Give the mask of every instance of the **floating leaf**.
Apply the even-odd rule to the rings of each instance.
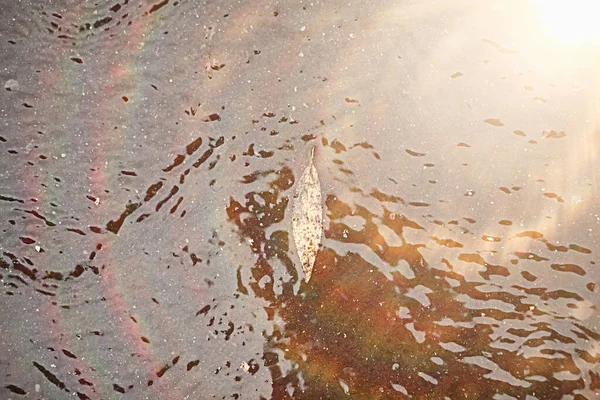
[[[322,198],[319,179],[317,171],[314,165],[314,155],[315,147],[311,152],[310,162],[298,182],[294,202],[292,224],[294,241],[306,278],[306,282],[309,282],[319,245],[321,240],[323,224],[323,219]]]

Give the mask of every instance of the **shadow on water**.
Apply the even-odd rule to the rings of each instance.
[[[375,192],[368,194],[355,187],[356,201],[344,202],[337,195],[327,194],[326,213],[329,224],[310,284],[303,283],[290,258],[290,239],[287,232],[269,229],[283,220],[288,198],[285,193],[292,179],[273,173],[263,175],[271,189],[265,192],[246,194],[245,200],[229,202],[228,215],[238,226],[240,236],[251,245],[257,260],[240,292],[253,294],[269,301],[267,312],[277,327],[265,347],[264,361],[273,379],[273,398],[344,398],[348,393],[354,398],[389,398],[403,394],[424,398],[491,398],[499,393],[520,398],[532,392],[541,398],[555,398],[600,384],[594,367],[598,360],[593,344],[600,336],[579,318],[592,312],[588,294],[595,288],[594,284],[570,290],[533,286],[536,277],[527,271],[527,261],[548,261],[527,251],[538,241],[545,243],[549,258],[555,251],[590,254],[590,250],[576,246],[556,246],[546,241],[541,233],[529,231],[518,234],[512,240],[524,239],[521,252],[515,251],[509,266],[491,264],[494,251],[468,253],[459,241],[432,237],[422,243],[407,241],[405,231],[428,231],[424,226],[404,214],[415,215],[401,198]],[[573,264],[551,264],[553,270],[585,276],[583,268]],[[373,210],[360,204],[363,197],[375,198],[378,206]]]

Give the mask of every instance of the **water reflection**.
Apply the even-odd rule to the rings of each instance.
[[[465,1],[453,6],[371,3],[337,4],[208,3],[204,5],[164,1],[144,5],[125,2],[92,6],[86,3],[6,8],[13,20],[0,23],[6,35],[7,68],[1,100],[5,124],[0,135],[2,156],[0,177],[2,313],[4,383],[0,389],[5,396],[104,398],[453,398],[595,398],[600,387],[597,282],[598,173],[594,59],[583,50],[563,50],[563,60],[547,62],[552,44],[536,40],[518,3],[506,2],[489,12]],[[290,233],[293,195],[311,147],[315,146],[325,208],[324,236],[310,283],[306,284]],[[586,68],[566,68],[575,61]]]

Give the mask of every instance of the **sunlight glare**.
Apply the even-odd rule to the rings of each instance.
[[[543,30],[560,42],[566,44],[584,44],[600,41],[600,23],[597,22],[600,15],[600,0],[535,0],[535,4]]]

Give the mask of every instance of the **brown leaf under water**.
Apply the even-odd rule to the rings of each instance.
[[[487,119],[483,122],[485,122],[491,125],[499,127],[505,125],[498,119]]]
[[[322,197],[319,179],[317,171],[314,165],[314,154],[315,148],[313,148],[311,154],[310,162],[298,182],[296,192],[293,208],[293,213],[292,224],[294,241],[306,278],[306,283],[310,280],[314,263],[322,235],[323,221]]]

